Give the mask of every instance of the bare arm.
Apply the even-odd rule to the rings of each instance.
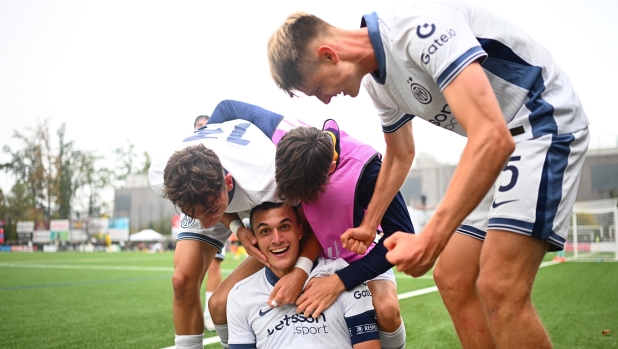
[[[420,236],[402,235],[398,232],[385,241],[385,246],[392,251],[387,254],[387,259],[401,270],[413,276],[420,276],[431,268],[452,234],[463,220],[479,203],[495,181],[515,146],[503,117],[495,95],[481,66],[475,62],[465,68],[443,92],[453,113],[468,135],[468,142],[444,198]]]
[[[363,254],[375,238],[376,232],[384,214],[395,196],[403,184],[409,172],[415,153],[415,149],[412,131],[412,121],[406,123],[396,131],[391,133],[385,133],[386,149],[382,164],[375,187],[374,193],[367,208],[367,210],[359,227],[348,229],[341,237],[341,242],[343,247],[359,254]]]

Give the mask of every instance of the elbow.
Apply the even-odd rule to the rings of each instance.
[[[504,127],[497,128],[491,134],[491,139],[486,143],[490,145],[494,152],[494,157],[501,159],[505,163],[509,158],[515,149],[515,143],[506,125],[502,126]]]

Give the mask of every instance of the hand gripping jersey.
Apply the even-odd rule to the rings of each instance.
[[[195,131],[179,144],[154,158],[149,171],[149,178],[152,189],[159,195],[164,197],[163,173],[169,159],[175,151],[191,146],[202,144],[216,153],[220,160],[224,170],[232,175],[235,187],[229,193],[229,202],[226,212],[231,213],[246,211],[266,201],[278,202],[275,193],[275,147],[271,141],[258,127],[244,120],[234,120],[218,124],[209,124]],[[220,250],[228,236],[230,231],[221,226],[205,229],[195,220],[183,214],[181,220],[181,230],[178,239],[195,239],[212,244]]]
[[[516,142],[549,134],[559,135],[576,132],[587,127],[588,121],[568,78],[555,64],[549,52],[525,33],[502,18],[476,6],[449,0],[403,2],[389,14],[370,14],[363,16],[361,27],[367,27],[380,69],[364,77],[363,83],[372,98],[380,116],[384,132],[394,132],[414,116],[419,116],[435,125],[465,136],[465,132],[453,115],[441,91],[471,62],[480,61],[497,98],[506,121]]]
[[[283,305],[276,308],[271,308],[265,303],[278,279],[270,269],[265,268],[257,273],[237,283],[229,293],[227,312],[229,335],[229,344],[231,349],[250,348],[351,348],[355,344],[371,340],[378,340],[379,336],[370,292],[366,285],[362,284],[351,290],[343,292],[332,305],[317,318],[306,318],[301,314],[296,314],[296,305],[292,304]],[[342,259],[330,260],[318,259],[309,278],[332,275],[335,271],[348,265]]]

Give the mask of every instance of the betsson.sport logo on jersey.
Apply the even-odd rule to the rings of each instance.
[[[431,24],[425,23],[426,24],[417,26],[417,36],[422,39],[432,38],[434,43],[429,46],[426,51],[421,53],[421,60],[424,64],[428,64],[431,60],[432,55],[436,53],[440,48],[446,44],[453,38],[456,36],[456,32],[452,29],[447,29],[443,34],[439,34],[438,33],[439,37],[434,39],[434,33],[436,32],[436,28],[435,24]]]
[[[302,314],[295,314],[291,316],[286,314],[273,329],[267,329],[268,336],[273,335],[277,331],[282,330],[294,324],[302,324],[294,327],[294,334],[299,335],[325,334],[329,333],[326,323],[326,317],[324,313],[322,313],[316,318],[310,317],[306,317]]]

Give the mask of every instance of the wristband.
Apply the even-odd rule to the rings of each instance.
[[[313,266],[313,262],[308,258],[304,257],[300,257],[299,256],[295,265],[295,268],[299,268],[306,272],[306,273],[309,277],[312,268]]]
[[[233,220],[229,225],[229,229],[232,233],[236,235],[237,232],[240,227],[245,227],[242,221],[238,220]]]

